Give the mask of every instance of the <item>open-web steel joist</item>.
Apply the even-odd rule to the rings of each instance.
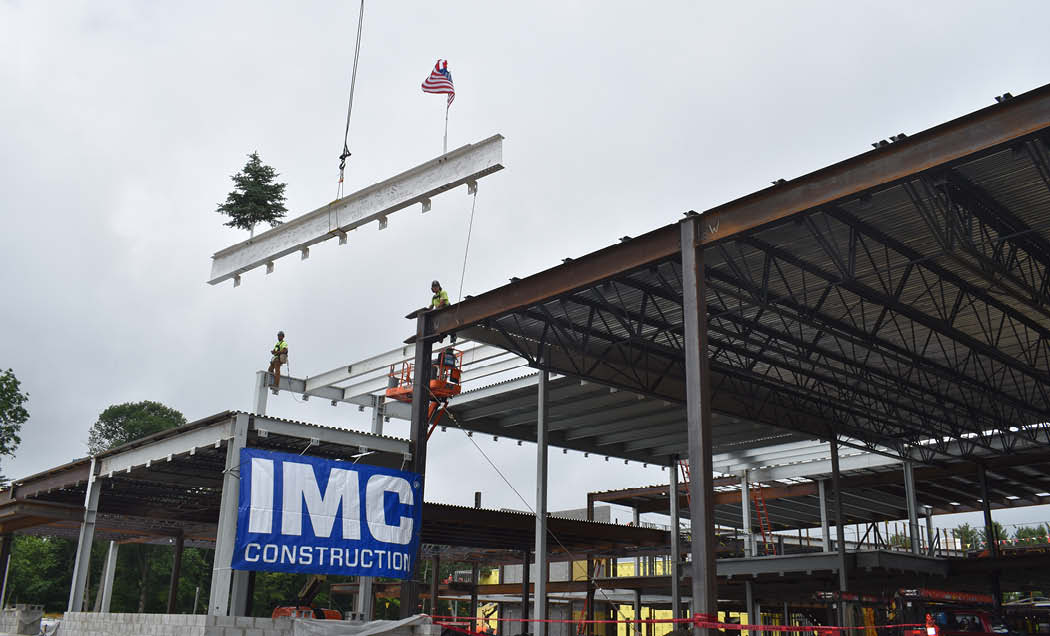
[[[986,452],[1011,453],[1020,443],[1050,445],[1050,162],[1050,87],[1043,87],[824,169],[704,212],[695,246],[702,250],[712,410],[718,413],[825,438],[835,435],[924,460]],[[506,347],[535,366],[681,404],[686,396],[681,242],[677,223],[464,301],[429,317],[429,334],[461,333],[472,339]],[[651,439],[669,455],[686,455],[687,428],[682,424]]]
[[[378,222],[380,229],[386,227],[388,215],[419,203],[424,213],[430,209],[432,197],[463,184],[471,191],[476,189],[478,179],[502,169],[502,136],[498,134],[474,144],[468,144],[386,180],[370,186],[264,232],[247,241],[223,249],[214,254],[209,284],[214,285],[231,278],[238,285],[242,273],[265,265],[268,273],[273,270],[275,259],[298,252],[306,259],[311,245],[338,237],[340,244],[347,242],[347,232],[374,221]]]

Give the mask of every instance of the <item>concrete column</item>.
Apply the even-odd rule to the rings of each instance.
[[[114,541],[110,541],[106,559],[103,568],[100,593],[101,599],[100,612],[109,613],[111,607],[112,591],[118,554],[119,544]]]
[[[173,563],[170,575],[168,600],[167,605],[167,614],[176,614],[177,599],[184,544],[184,534],[180,531],[175,540],[173,556]]]
[[[671,528],[670,539],[671,569],[670,567],[672,612],[674,618],[682,617],[680,586],[681,579],[680,566],[681,562],[680,545],[680,521],[679,506],[678,461],[677,457],[672,459],[669,466],[670,478],[670,524]]]
[[[826,480],[818,480],[818,492],[821,520],[823,552],[832,552],[832,547],[830,533],[830,528],[828,516],[828,506],[826,488]]]
[[[548,441],[548,415],[549,407],[548,384],[548,371],[544,369],[539,372],[537,406],[536,491],[535,530],[535,546],[536,574],[534,604],[535,608],[533,614],[537,620],[547,620],[547,589],[548,567],[547,529]],[[546,623],[538,622],[533,624],[532,632],[537,636],[546,636]]]
[[[832,467],[832,485],[834,500],[834,517],[836,525],[836,535],[838,559],[839,583],[839,592],[848,592],[848,576],[845,547],[845,536],[842,511],[842,494],[840,486],[840,473],[837,435],[832,435],[830,439],[830,455]],[[839,601],[839,616],[840,626],[845,618],[844,603]]]
[[[917,554],[921,554],[920,535],[920,531],[918,519],[918,505],[916,497],[916,491],[913,466],[909,460],[903,463],[903,468],[907,509],[909,520],[909,533],[912,553]]]
[[[237,414],[231,424],[230,437],[226,443],[226,457],[215,551],[208,614],[213,615],[224,616],[228,614],[230,607],[230,593],[233,571],[231,567],[236,530],[238,501],[239,497],[239,475],[240,451],[245,447],[247,434],[249,416],[245,414]]]
[[[782,614],[783,612],[783,625],[786,627],[791,626],[791,622],[789,606],[788,602],[784,600]]]
[[[754,606],[754,610],[755,624],[763,624],[762,613],[762,609],[761,602],[756,599]],[[762,636],[765,632],[761,630],[755,630],[752,636]]]
[[[417,391],[412,393],[410,435],[412,454],[411,471],[420,475],[421,489],[421,499],[424,499],[427,446],[427,436],[429,425],[429,407],[431,400],[429,392]],[[415,387],[429,387],[432,359],[433,339],[428,339],[429,323],[429,312],[424,311],[417,315],[415,354],[412,380]],[[401,618],[407,618],[416,614],[419,603],[418,583],[414,580],[417,572],[413,571],[411,578],[401,581],[400,610]],[[414,560],[417,570],[421,557],[421,541]],[[418,505],[423,506],[424,501],[420,501]]]
[[[686,382],[686,415],[691,482],[690,515],[692,521],[691,562],[692,577],[691,594],[694,613],[710,619],[717,617],[717,590],[713,500],[712,432],[710,377],[707,344],[707,293],[704,269],[704,251],[698,244],[700,235],[698,217],[693,216],[681,223],[681,243],[683,303],[684,359]],[[694,636],[707,636],[712,630],[693,628]]]
[[[253,404],[252,412],[256,414],[262,415],[266,414],[268,396],[269,392],[269,373],[266,371],[257,371],[252,404]]]
[[[373,577],[359,577],[359,584],[356,602],[356,613],[366,621],[374,620],[374,606]],[[378,435],[383,435],[384,415],[384,406],[385,398],[381,396],[373,396],[373,403],[371,417],[371,433]]]
[[[67,611],[78,612],[83,610],[85,593],[89,571],[90,558],[98,506],[101,484],[96,475],[96,461],[92,456],[84,504],[85,509],[84,518],[81,524],[78,545],[74,565],[70,594]]]
[[[756,552],[754,548],[754,537],[751,518],[751,503],[749,479],[749,471],[745,470],[741,477],[741,497],[742,527],[744,538],[744,553],[745,557],[751,557],[755,556]]]

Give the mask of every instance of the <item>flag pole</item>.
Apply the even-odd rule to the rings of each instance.
[[[444,134],[443,149],[443,154],[447,154],[447,140],[448,118],[449,108],[450,104],[447,103],[446,107],[445,124]]]

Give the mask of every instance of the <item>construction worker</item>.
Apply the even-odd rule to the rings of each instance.
[[[443,290],[438,280],[432,281],[431,289],[433,293],[431,304],[429,309],[434,310],[443,308],[449,306],[449,300],[448,293],[444,290]]]
[[[278,392],[282,365],[288,363],[288,344],[284,339],[285,334],[282,330],[277,333],[277,342],[271,351],[271,360],[268,371],[272,374],[274,379],[270,387],[275,396]]]

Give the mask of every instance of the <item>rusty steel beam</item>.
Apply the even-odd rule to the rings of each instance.
[[[1050,84],[915,134],[904,139],[705,211],[702,216],[703,233],[698,242],[704,244],[724,240],[746,231],[822,205],[890,185],[928,169],[953,164],[966,157],[1004,145],[1050,127]],[[619,244],[608,247],[464,301],[435,313],[431,321],[432,334],[447,334],[491,318],[594,284],[612,276],[668,258],[679,251],[679,231],[675,223]]]

